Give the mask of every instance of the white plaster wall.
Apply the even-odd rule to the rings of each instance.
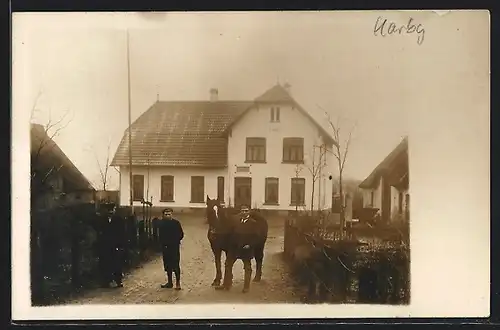
[[[391,187],[391,214],[392,220],[395,220],[399,218],[399,192],[401,192],[394,187]],[[405,199],[406,199],[406,194],[408,194],[408,190],[402,190],[402,211],[401,215],[404,217],[407,207]]]
[[[200,208],[206,207],[205,202],[201,203],[190,203],[191,195],[191,176],[205,176],[205,190],[204,197],[208,194],[210,198],[217,198],[217,177],[221,176],[225,177],[225,202],[228,203],[228,189],[227,168],[218,169],[188,168],[181,168],[156,166],[150,168],[149,177],[148,181],[148,171],[146,167],[133,167],[133,175],[137,174],[144,175],[144,195],[146,198],[149,182],[149,200],[153,196],[153,206],[162,206]],[[127,206],[129,205],[130,188],[128,167],[120,167],[120,205]],[[161,192],[161,176],[170,175],[174,176],[174,202],[160,202]],[[134,206],[141,206],[140,202],[134,200]]]
[[[234,176],[250,176],[252,180],[252,206],[264,209],[295,210],[295,206],[291,206],[291,178],[296,177],[296,164],[282,164],[283,146],[283,137],[304,137],[304,154],[305,164],[300,165],[302,169],[298,177],[305,178],[305,207],[309,210],[311,205],[312,177],[307,167],[310,167],[313,145],[320,145],[322,140],[319,130],[312,122],[297,109],[288,106],[280,105],[280,122],[270,122],[270,111],[271,105],[256,107],[247,112],[233,127],[228,142],[228,171],[229,195],[234,201]],[[332,185],[328,177],[334,170],[332,162],[333,156],[327,152],[327,165],[324,170],[321,180],[321,197],[319,193],[318,179],[315,190],[315,208],[331,208],[331,199]],[[266,163],[262,164],[256,163],[246,164],[246,137],[266,137]],[[264,205],[265,199],[265,177],[279,177],[279,205]],[[236,166],[250,166],[250,173],[236,173]],[[319,150],[315,153],[319,155]]]

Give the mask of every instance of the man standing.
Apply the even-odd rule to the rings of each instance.
[[[254,256],[254,247],[258,237],[257,224],[256,220],[250,216],[250,209],[248,205],[241,205],[239,220],[235,225],[229,248],[226,257],[224,283],[222,287],[216,288],[229,290],[232,285],[233,276],[232,271],[234,264],[237,259],[242,259],[244,266],[244,285],[243,292],[245,293],[249,291],[251,275],[252,273],[251,261]]]
[[[116,287],[123,287],[122,278],[123,280],[123,269],[125,241],[124,225],[123,220],[116,213],[116,204],[110,204],[106,205],[106,211],[107,211],[102,220],[102,230],[100,240],[100,252],[99,261],[102,277],[102,285],[107,288],[112,281],[116,282]]]
[[[172,272],[175,274],[176,282],[175,290],[181,290],[180,281],[180,243],[184,236],[183,229],[179,221],[173,218],[172,217],[173,210],[171,208],[167,208],[163,211],[162,220],[159,224],[159,236],[162,247],[164,269],[167,276],[167,283],[161,285],[162,288],[172,288],[173,286]]]

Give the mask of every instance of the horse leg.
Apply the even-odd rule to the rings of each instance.
[[[219,290],[222,289],[228,290],[231,289],[233,276],[232,271],[236,259],[233,255],[226,253],[225,270],[223,284],[223,286],[219,286],[215,288]]]
[[[244,284],[243,293],[249,292],[250,284],[252,270],[251,263],[251,259],[247,258],[242,259],[244,266]]]
[[[260,243],[255,249],[254,253],[255,253],[256,268],[256,272],[255,276],[253,280],[254,282],[258,282],[261,280],[262,272],[262,266],[264,254],[264,244],[260,245]]]
[[[212,281],[212,286],[220,286],[220,282],[222,278],[221,262],[221,258],[222,250],[220,249],[213,249],[213,250],[215,261],[216,272],[216,276],[213,282]]]

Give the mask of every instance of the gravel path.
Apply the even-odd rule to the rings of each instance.
[[[124,278],[124,288],[97,289],[91,290],[80,297],[67,302],[71,304],[134,304],[203,303],[299,303],[299,296],[294,293],[293,284],[288,274],[287,266],[283,259],[283,227],[270,225],[268,238],[265,249],[262,280],[258,283],[251,282],[250,292],[245,294],[241,292],[243,285],[243,264],[240,260],[235,263],[233,270],[233,287],[231,291],[217,291],[211,286],[215,273],[214,259],[208,242],[206,225],[199,219],[181,219],[185,234],[181,247],[181,268],[182,290],[162,289],[159,285],[165,282],[161,256],[156,257],[141,267],[134,270]],[[255,262],[253,261],[253,276],[255,271]]]

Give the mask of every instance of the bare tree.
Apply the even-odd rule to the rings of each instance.
[[[63,166],[63,164],[52,164],[46,168],[41,161],[41,155],[51,150],[56,147],[54,140],[55,137],[59,135],[62,130],[68,126],[72,119],[66,119],[69,113],[69,109],[57,120],[53,120],[52,117],[50,107],[46,124],[41,125],[42,129],[41,131],[35,132],[36,138],[31,138],[31,190],[32,202],[34,202],[44,193],[51,190],[51,186],[47,184],[51,177],[57,174]],[[37,110],[37,106],[41,93],[38,93],[31,110],[30,122],[33,123],[34,115]]]
[[[326,147],[324,144],[319,145],[313,145],[311,159],[310,163],[305,166],[311,175],[312,185],[311,198],[311,202],[310,211],[312,216],[314,209],[314,199],[316,191],[316,184],[318,180],[321,177],[322,171],[325,167]],[[319,149],[319,153],[318,157],[316,157],[316,149]]]
[[[339,179],[340,211],[341,239],[345,238],[344,237],[345,221],[345,209],[343,191],[343,175],[345,167],[346,161],[348,155],[352,137],[352,134],[356,126],[356,124],[352,126],[348,133],[346,138],[344,139],[341,138],[341,126],[340,119],[338,116],[335,122],[335,124],[328,112],[318,106],[319,108],[323,110],[327,119],[329,125],[331,129],[335,142],[336,142],[331,152],[337,160],[337,164]]]
[[[111,140],[109,140],[108,143],[107,148],[106,159],[104,164],[101,164],[98,157],[97,153],[94,148],[94,155],[99,169],[101,182],[103,191],[107,191],[107,189],[109,181],[109,174],[108,174],[110,166],[110,158]]]
[[[296,164],[295,169],[295,178],[299,178],[300,173],[301,173],[303,168],[302,167],[300,164]],[[298,212],[298,204],[296,201],[295,206],[295,213],[297,216]]]

